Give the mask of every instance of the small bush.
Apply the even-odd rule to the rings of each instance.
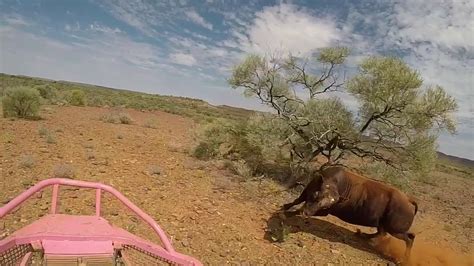
[[[43,99],[50,100],[52,100],[56,98],[57,94],[56,95],[56,90],[54,87],[46,85],[41,85],[43,86],[39,86],[35,87],[38,91],[40,95]]]
[[[83,91],[81,90],[72,90],[68,100],[69,104],[70,104],[74,106],[84,106],[85,104],[85,95]]]
[[[253,176],[253,170],[249,165],[248,163],[243,160],[232,161],[232,166],[231,166],[234,173],[240,176],[245,178],[249,178]]]
[[[46,136],[46,141],[48,144],[52,144],[56,143],[56,141],[55,137],[52,133],[48,133]]]
[[[52,176],[56,178],[73,178],[75,174],[74,168],[69,164],[59,164],[54,167],[53,170]]]
[[[12,88],[6,91],[4,96],[2,100],[3,116],[6,117],[32,118],[38,117],[38,113],[40,106],[40,95],[38,91],[34,89],[27,87],[15,87],[17,88]]]
[[[207,160],[215,156],[215,151],[211,145],[209,143],[202,141],[194,148],[193,155],[195,157],[202,160]]]
[[[151,128],[155,129],[157,128],[157,124],[155,120],[153,119],[148,119],[144,122],[143,126],[147,128]]]
[[[41,137],[45,137],[46,136],[50,133],[48,129],[42,125],[38,130],[38,132]]]
[[[102,121],[108,123],[113,123],[128,124],[132,124],[133,122],[132,118],[126,113],[122,112],[109,112],[111,113],[104,114],[101,118]]]
[[[20,157],[19,164],[21,168],[27,168],[29,169],[34,167],[33,166],[35,165],[35,160],[33,156],[31,155],[23,155]]]
[[[119,122],[122,124],[132,124],[132,120],[130,116],[126,113],[120,113],[118,114]]]

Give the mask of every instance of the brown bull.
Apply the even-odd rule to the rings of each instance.
[[[366,178],[351,172],[345,170],[341,167],[331,167],[322,171],[322,175],[313,179],[295,201],[284,205],[282,209],[287,210],[293,206],[305,202],[303,208],[303,214],[309,216],[325,216],[329,214],[333,215],[344,221],[352,224],[377,228],[377,232],[373,234],[363,234],[368,238],[377,237],[388,233],[397,238],[404,240],[406,244],[405,261],[408,261],[415,236],[416,235],[409,231],[417,211],[417,204],[412,198],[395,188],[380,182]]]

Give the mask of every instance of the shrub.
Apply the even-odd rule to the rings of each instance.
[[[43,86],[37,86],[35,87],[38,91],[40,95],[43,99],[50,100],[52,100],[56,98],[57,94],[56,95],[56,90],[54,87],[46,85],[41,85]]]
[[[122,124],[132,124],[132,120],[130,116],[126,113],[119,113],[118,116],[119,122]]]
[[[53,169],[53,174],[52,172],[53,177],[58,178],[73,178],[75,174],[74,168],[69,164],[57,164]]]
[[[204,141],[202,141],[194,148],[193,155],[193,156],[199,159],[203,160],[207,160],[215,156],[217,154],[216,153],[213,149],[210,144]]]
[[[52,144],[56,143],[56,141],[55,137],[52,133],[48,133],[46,136],[46,141],[48,144]]]
[[[200,159],[208,159],[216,157],[237,161],[244,160],[238,164],[245,162],[245,167],[249,168],[248,172],[254,174],[261,172],[266,161],[273,158],[277,158],[279,156],[273,156],[273,153],[279,153],[279,145],[281,141],[278,141],[278,137],[275,137],[275,130],[270,130],[264,131],[261,129],[256,129],[256,122],[251,122],[253,118],[248,121],[234,122],[227,120],[217,119],[212,123],[204,126],[198,134],[199,143],[194,150],[194,156]],[[242,165],[231,168],[242,168]],[[261,152],[265,150],[266,156]],[[246,170],[235,172],[247,172]],[[249,174],[245,173],[247,177]]]
[[[144,127],[156,129],[157,128],[157,124],[155,120],[156,119],[147,119],[144,123],[143,125]]]
[[[127,124],[131,124],[134,122],[133,121],[129,114],[128,114],[124,112],[109,112],[111,113],[104,114],[101,118],[102,121],[108,123],[114,123]]]
[[[85,95],[83,91],[81,90],[72,90],[68,100],[69,104],[70,104],[74,106],[84,106],[85,104]]]
[[[238,160],[232,162],[231,169],[234,173],[240,176],[245,178],[249,178],[253,176],[254,172],[254,171],[245,160]]]
[[[38,130],[39,135],[42,137],[44,137],[48,135],[49,133],[49,131],[45,126],[41,125]]]
[[[34,89],[27,87],[15,87],[17,88],[12,88],[6,91],[4,96],[2,100],[3,116],[6,117],[33,118],[37,117],[40,105],[40,95],[38,91]]]
[[[19,164],[21,168],[32,168],[35,164],[35,160],[33,156],[31,155],[23,155],[20,157]]]

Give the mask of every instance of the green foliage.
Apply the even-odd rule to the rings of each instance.
[[[199,144],[195,148],[193,152],[194,156],[201,159],[209,159],[215,157],[229,159],[233,161],[232,166],[232,170],[241,175],[248,177],[261,171],[263,159],[262,150],[262,145],[257,145],[251,130],[248,130],[247,123],[243,122],[235,122],[223,119],[219,119],[211,123],[203,126],[198,133]]]
[[[210,143],[203,141],[202,141],[194,148],[193,152],[193,156],[199,159],[203,160],[207,160],[215,156],[216,156],[216,152],[213,148]]]
[[[81,90],[79,90],[75,89],[77,90],[72,90],[68,99],[69,104],[70,104],[74,106],[84,106],[85,104],[85,93]]]
[[[346,47],[330,47],[321,50],[318,57],[318,61],[322,63],[331,63],[335,65],[339,64],[343,64],[350,53],[350,49]]]
[[[441,129],[455,132],[455,121],[452,115],[457,107],[455,101],[441,87],[425,88],[418,72],[412,69],[400,59],[388,57],[369,57],[360,64],[358,73],[347,82],[340,80],[344,71],[343,65],[349,54],[349,49],[343,47],[323,48],[310,60],[292,56],[279,58],[250,55],[234,68],[231,76],[228,81],[232,88],[242,88],[245,96],[257,97],[262,103],[273,109],[282,126],[273,129],[280,132],[275,134],[265,126],[271,124],[268,117],[259,121],[257,126],[247,123],[246,127],[249,132],[240,135],[249,143],[266,152],[262,154],[272,154],[270,142],[284,151],[289,150],[292,159],[299,163],[306,163],[321,155],[325,157],[328,164],[342,163],[350,155],[383,163],[397,171],[405,170],[425,174],[435,165],[436,153],[436,138]],[[338,97],[326,94],[331,91],[342,90],[345,82],[347,91],[358,101],[358,112],[352,112]],[[316,62],[317,66],[310,66],[311,62]],[[266,142],[263,136],[268,137]]]
[[[373,162],[361,168],[368,176],[375,177],[380,180],[391,184],[403,190],[407,189],[409,184],[408,183],[409,178],[405,173],[387,165],[383,163],[379,162]]]
[[[2,105],[4,117],[34,118],[38,116],[38,112],[40,107],[40,96],[38,91],[34,89],[27,87],[14,87],[6,90],[2,100]]]
[[[35,87],[35,89],[37,89],[39,91],[40,95],[43,99],[50,100],[50,101],[55,99],[57,97],[57,93],[55,88],[53,86],[47,85],[40,85]]]

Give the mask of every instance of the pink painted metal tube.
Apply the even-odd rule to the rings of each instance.
[[[51,185],[63,185],[87,188],[93,188],[103,190],[108,192],[115,196],[119,200],[150,226],[160,238],[160,239],[166,250],[172,254],[176,253],[164,231],[161,228],[151,217],[135,205],[118,191],[110,186],[97,183],[76,180],[55,178],[44,180],[25,191],[2,207],[0,209],[0,218],[3,217],[37,192]],[[58,203],[54,201],[54,196],[53,194],[53,203]],[[96,203],[96,211],[97,209],[97,205],[101,205]]]
[[[52,203],[51,212],[52,214],[56,214],[57,210],[58,197],[59,189],[59,184],[54,184],[53,186],[52,199]]]
[[[96,201],[95,205],[96,209],[96,216],[100,216],[101,210],[101,189],[96,189]]]

